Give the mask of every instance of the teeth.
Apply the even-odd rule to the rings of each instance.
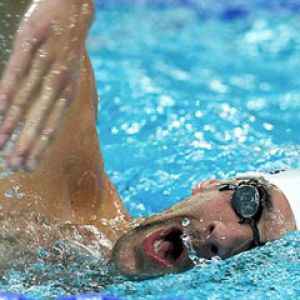
[[[158,252],[159,248],[162,241],[163,240],[156,240],[154,243],[154,248],[156,255]]]

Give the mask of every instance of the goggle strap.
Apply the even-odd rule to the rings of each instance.
[[[253,219],[250,220],[250,225],[252,229],[253,233],[254,241],[255,246],[260,246],[261,244],[260,240],[260,236],[256,221]]]

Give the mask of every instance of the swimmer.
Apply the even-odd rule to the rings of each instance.
[[[134,220],[130,218],[114,185],[105,173],[96,128],[97,97],[93,73],[84,44],[87,32],[94,14],[93,3],[89,0],[28,0],[19,2],[19,11],[23,11],[24,15],[14,40],[10,57],[3,72],[0,84],[0,105],[2,120],[0,126],[0,148],[12,173],[0,179],[0,214],[2,218],[36,213],[67,225],[71,224],[79,229],[87,225],[95,227],[108,238],[113,247],[105,253],[123,274],[143,278],[184,271],[194,266],[191,254],[207,259],[215,257],[226,258],[278,239],[288,232],[300,229],[300,203],[297,192],[300,179],[300,171],[284,171],[273,174],[252,173],[242,174],[231,180],[214,180],[201,182],[195,186],[190,197],[161,213],[142,219]],[[1,5],[12,11],[17,10],[15,1],[1,0]],[[9,19],[11,30],[15,30],[19,20],[15,17]],[[7,199],[7,191],[17,191],[20,198],[13,194]],[[92,238],[86,234],[86,244]],[[37,223],[35,228],[42,228],[42,224]],[[12,145],[6,153],[7,143]],[[43,236],[43,229],[38,233]],[[15,132],[19,138],[14,139]]]

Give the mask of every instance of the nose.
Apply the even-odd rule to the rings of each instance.
[[[209,232],[209,235],[207,240],[206,245],[208,256],[210,258],[216,256],[218,256],[222,258],[225,258],[229,256],[231,251],[235,245],[235,235],[236,233],[231,231],[230,228],[220,221],[215,221],[210,223],[208,228]]]

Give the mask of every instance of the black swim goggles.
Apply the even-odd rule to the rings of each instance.
[[[267,191],[262,182],[256,179],[250,179],[252,180],[244,181],[238,184],[221,184],[219,187],[219,191],[234,191],[231,202],[233,208],[235,212],[240,218],[240,224],[249,224],[251,227],[253,232],[254,246],[258,246],[262,245],[260,240],[260,236],[257,224],[262,214],[263,208],[263,204],[266,203],[266,204],[270,203],[270,197]]]

